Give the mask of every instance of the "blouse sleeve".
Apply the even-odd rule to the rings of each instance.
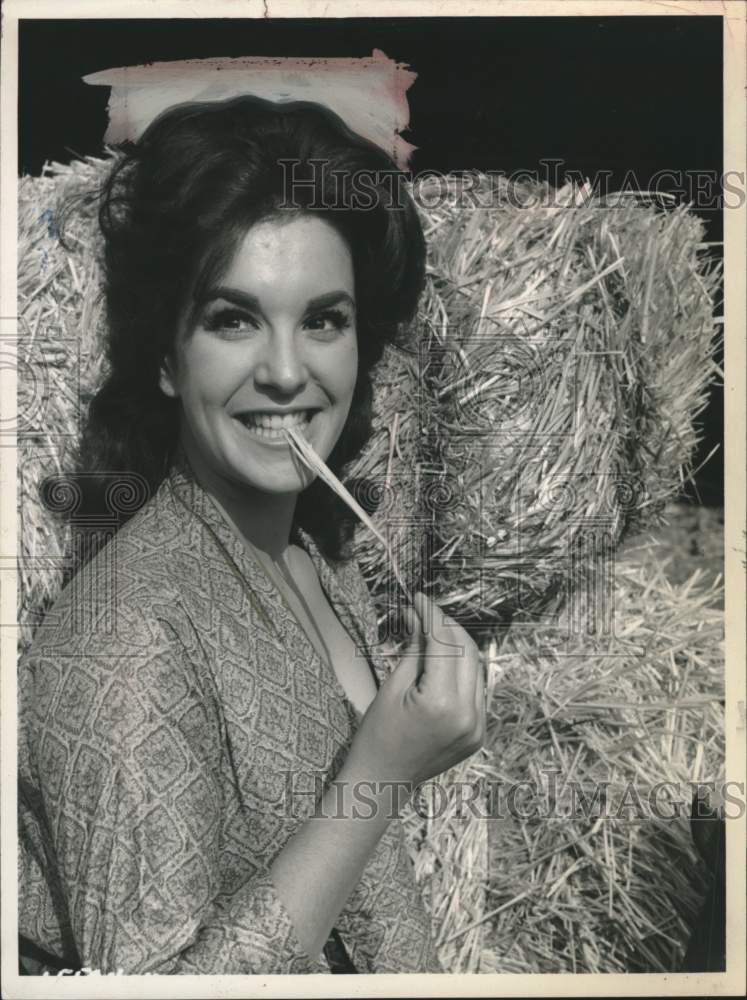
[[[261,974],[330,972],[324,961],[307,956],[300,944],[267,870],[250,870],[245,858],[237,867],[236,885],[226,892],[221,879],[221,840],[223,744],[221,739],[222,715],[204,674],[194,666],[197,653],[184,644],[184,631],[162,621],[143,639],[142,626],[129,630],[126,644],[109,635],[67,646],[62,656],[47,647],[32,657],[26,679],[33,692],[32,740],[41,799],[74,940],[83,966],[103,972],[182,974]],[[237,815],[232,821],[250,824],[253,816]]]

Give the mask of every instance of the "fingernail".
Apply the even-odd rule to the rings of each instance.
[[[406,636],[411,637],[414,631],[414,614],[411,606],[406,606],[404,614]]]

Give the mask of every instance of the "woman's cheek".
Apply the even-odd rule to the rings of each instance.
[[[238,352],[237,343],[229,341],[221,341],[216,338],[195,337],[192,342],[189,356],[185,358],[186,370],[193,373],[193,380],[200,396],[210,398],[214,396],[222,397],[226,388],[233,388],[245,379],[251,366],[248,360],[246,351]]]

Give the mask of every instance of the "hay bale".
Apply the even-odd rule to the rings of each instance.
[[[386,501],[373,518],[380,530],[389,532],[411,587],[423,587],[454,615],[488,640],[493,628],[516,616],[536,618],[563,608],[573,590],[586,589],[597,559],[583,544],[589,529],[604,525],[609,545],[616,546],[629,532],[661,521],[662,508],[685,484],[701,434],[698,419],[719,370],[714,360],[720,332],[713,305],[721,270],[709,261],[703,243],[704,224],[684,206],[663,210],[627,193],[601,198],[570,184],[556,191],[475,174],[469,182],[474,202],[464,206],[462,177],[439,178],[419,191],[437,207],[421,210],[429,248],[428,280],[412,339],[414,359],[382,362],[376,433],[367,454],[345,471],[351,477],[387,478]],[[380,605],[382,624],[398,611],[399,592],[381,549],[361,529],[355,550]],[[398,427],[397,449],[392,463],[391,443]]]
[[[401,347],[387,347],[373,375],[373,434],[366,448],[344,471],[344,480],[357,500],[372,517],[374,523],[393,551],[401,574],[410,592],[425,588],[425,566],[423,558],[430,523],[425,513],[424,497],[425,477],[421,463],[414,459],[420,452],[419,438],[420,428],[417,408],[413,405],[414,391],[418,383],[417,355]],[[361,527],[355,531],[353,552],[366,579],[382,618],[382,633],[397,634],[402,593],[381,546],[372,543],[370,532]]]
[[[24,177],[19,179],[18,310],[18,415],[20,552],[19,620],[21,649],[27,647],[42,617],[59,593],[70,564],[71,535],[67,514],[79,499],[73,482],[67,488],[60,482],[52,494],[43,485],[50,475],[63,476],[75,470],[77,446],[86,406],[103,376],[103,341],[105,325],[100,276],[100,249],[95,191],[110,163],[89,158],[67,166],[49,165],[40,178]],[[61,245],[58,229],[61,205],[69,198],[77,198],[77,207],[65,227],[66,246]]]
[[[491,627],[517,614],[533,617],[562,606],[574,588],[585,586],[596,561],[589,551],[572,563],[585,532],[603,522],[611,545],[616,546],[629,530],[654,521],[685,480],[699,437],[697,421],[717,372],[713,355],[718,340],[713,301],[720,272],[704,259],[702,222],[684,207],[663,211],[629,195],[593,196],[571,184],[555,191],[477,175],[473,189],[484,208],[459,208],[459,178],[447,178],[452,201],[428,213],[430,276],[422,311],[429,335],[424,391],[439,402],[430,411],[430,463],[437,462],[449,500],[437,514],[431,583],[440,603],[463,620]]]
[[[681,574],[682,560],[673,570],[647,542],[627,547],[615,570],[614,598],[618,613],[616,634],[594,643],[581,632],[560,644],[557,627],[510,631],[501,647],[488,648],[490,715],[489,737],[482,751],[440,778],[444,800],[423,819],[412,809],[406,827],[415,868],[436,925],[442,961],[451,972],[677,972],[708,880],[694,846],[686,813],[671,819],[657,819],[646,806],[647,789],[663,781],[672,782],[683,805],[689,782],[724,781],[723,579],[693,568],[681,583],[671,581]],[[625,788],[634,784],[644,806],[623,807]],[[722,538],[717,528],[704,543],[715,551]],[[593,798],[606,783],[607,809]],[[520,787],[512,808],[510,786]],[[664,813],[670,809],[662,791]]]

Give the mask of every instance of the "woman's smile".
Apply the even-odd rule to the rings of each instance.
[[[281,445],[287,445],[287,439],[285,433],[286,428],[293,428],[301,432],[307,439],[311,440],[311,431],[313,419],[320,410],[316,409],[304,409],[279,414],[271,411],[257,411],[238,414],[235,418],[252,436],[272,446]]]
[[[319,217],[300,215],[267,219],[249,228],[224,274],[187,309],[173,352],[162,368],[161,389],[181,402],[181,440],[194,469],[220,495],[224,488],[234,494],[237,487],[274,494],[298,493],[311,483],[314,475],[297,460],[287,440],[286,431],[291,427],[304,435],[323,459],[327,458],[340,437],[350,410],[358,372],[354,271],[351,250],[337,229]]]

